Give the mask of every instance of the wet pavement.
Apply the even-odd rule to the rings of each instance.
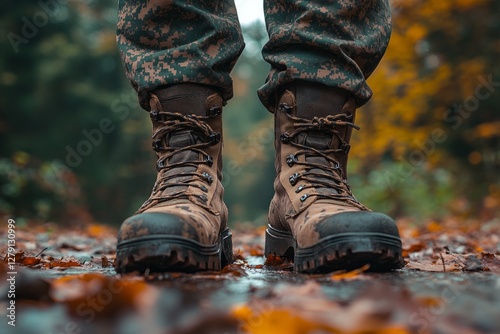
[[[222,272],[210,272],[195,274],[172,273],[142,277],[153,290],[142,309],[116,319],[111,311],[109,317],[97,317],[89,323],[87,313],[73,315],[61,305],[48,302],[18,301],[17,327],[8,326],[5,320],[0,323],[0,333],[208,333],[246,333],[234,319],[232,312],[242,305],[247,305],[261,315],[279,309],[287,310],[298,316],[310,313],[316,303],[321,306],[318,317],[319,322],[324,321],[323,317],[340,308],[354,319],[353,312],[362,320],[368,317],[386,318],[403,331],[397,333],[500,333],[500,275],[486,272],[471,273],[457,272],[428,272],[404,269],[389,273],[361,273],[345,278],[330,274],[309,275],[292,273],[288,268],[277,270],[265,267],[263,257],[249,256],[245,261],[239,260]],[[56,277],[80,274],[85,270],[70,268],[64,271],[39,271],[24,269],[18,277],[18,289],[27,292],[23,298],[29,299],[29,291],[41,281],[49,282]],[[107,268],[100,273],[110,277],[116,276],[112,268]],[[257,327],[253,332],[260,333]]]
[[[0,333],[147,333],[287,333],[439,333],[489,333],[500,334],[500,284],[499,257],[493,253],[498,247],[498,236],[487,231],[473,241],[464,238],[462,234],[442,236],[429,241],[423,237],[405,239],[407,266],[403,269],[387,273],[371,273],[364,270],[323,274],[300,274],[293,272],[291,264],[283,263],[276,267],[268,267],[262,254],[262,229],[253,231],[241,231],[235,241],[237,261],[218,272],[117,275],[112,266],[115,239],[113,233],[106,234],[99,230],[99,238],[73,233],[51,237],[38,234],[34,242],[32,236],[19,234],[20,244],[30,256],[19,255],[19,263],[26,264],[16,266],[16,327],[10,326],[7,319],[9,303],[6,266],[0,272]],[[37,254],[47,247],[43,254]]]

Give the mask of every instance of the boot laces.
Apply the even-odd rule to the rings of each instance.
[[[286,132],[282,134],[280,139],[282,143],[294,146],[299,149],[293,154],[289,155],[285,160],[290,168],[295,164],[304,166],[303,172],[294,174],[288,179],[292,185],[296,185],[302,180],[305,184],[299,185],[295,192],[300,193],[307,189],[312,188],[317,190],[316,192],[303,194],[300,199],[303,203],[309,197],[314,196],[318,199],[330,199],[345,203],[363,210],[369,210],[354,197],[346,178],[341,177],[345,174],[340,163],[336,157],[348,154],[350,147],[349,143],[345,140],[342,132],[347,126],[358,130],[361,128],[352,122],[353,116],[352,114],[343,113],[321,117],[315,117],[311,119],[306,119],[290,115],[292,108],[283,102],[279,107],[293,123],[294,131],[290,133]],[[305,143],[301,143],[296,138],[301,134],[308,135],[312,133],[323,134],[330,134],[329,140],[336,139],[340,145],[336,148],[319,149]],[[303,161],[299,161],[298,157],[304,155]]]
[[[153,122],[160,123],[152,137],[153,141],[153,148],[157,153],[159,157],[156,164],[159,175],[152,191],[152,195],[141,207],[138,212],[143,211],[157,203],[180,198],[188,198],[195,195],[204,207],[209,199],[202,193],[208,193],[208,188],[204,185],[194,181],[200,180],[206,184],[211,185],[215,177],[206,172],[201,173],[197,171],[200,164],[213,165],[213,157],[207,154],[204,149],[210,146],[218,144],[221,139],[221,134],[213,130],[205,121],[220,114],[220,110],[215,111],[211,110],[212,116],[182,115],[184,114],[152,110],[150,114]],[[170,134],[174,136],[180,133],[190,132],[196,139],[193,144],[180,147],[162,146],[166,136]],[[190,186],[201,190],[200,194],[189,193],[185,190]],[[168,162],[173,158],[182,154],[187,155],[176,162]],[[173,188],[171,192],[165,191],[169,188]]]

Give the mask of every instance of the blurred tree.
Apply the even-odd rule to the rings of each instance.
[[[355,171],[362,175],[366,175],[383,161],[396,161],[396,166],[389,168],[384,164],[385,171],[382,176],[389,192],[386,196],[388,202],[398,203],[389,210],[394,213],[407,214],[416,201],[414,197],[402,196],[402,192],[411,194],[416,190],[411,185],[415,178],[428,185],[427,197],[417,197],[419,201],[427,202],[436,212],[455,207],[449,196],[442,196],[442,186],[433,187],[436,183],[434,174],[443,169],[453,181],[449,181],[447,193],[453,192],[456,199],[465,199],[472,203],[468,214],[477,214],[485,199],[498,207],[500,203],[500,189],[498,176],[500,168],[500,122],[495,122],[500,100],[498,89],[500,85],[500,46],[498,37],[500,33],[500,2],[487,0],[452,0],[442,1],[420,0],[394,0],[393,33],[388,51],[381,64],[369,81],[374,91],[374,99],[360,113],[359,121],[363,129],[355,139],[357,149],[352,151],[354,156],[359,162]]]
[[[47,215],[53,218],[74,217],[77,211],[85,212],[88,205],[94,215],[103,221],[113,221],[132,212],[131,201],[138,203],[138,195],[147,196],[148,191],[142,179],[151,173],[141,166],[151,159],[151,155],[143,149],[149,144],[145,116],[138,111],[135,95],[124,78],[114,40],[116,13],[114,1],[101,1],[69,2],[64,5],[54,1],[41,1],[36,3],[2,3],[0,12],[1,32],[0,48],[2,56],[0,60],[1,78],[0,150],[2,157],[12,159],[18,168],[30,168],[36,171],[49,167],[58,178],[54,180],[63,180],[63,175],[76,174],[82,187],[82,196],[70,200],[62,194],[46,194],[44,199]],[[38,183],[27,179],[19,184],[19,193],[7,193],[12,179],[8,176],[0,189],[4,206],[10,206],[13,214],[29,217],[37,212],[35,201],[31,198],[36,192],[31,188]],[[14,156],[24,156],[23,161],[15,161]],[[58,206],[61,201],[68,206]]]
[[[71,1],[61,5],[55,0],[36,2],[0,3],[0,117],[0,211],[28,218],[33,217],[69,222],[89,220],[89,211],[97,220],[118,224],[135,210],[148,195],[154,180],[154,155],[150,149],[150,127],[147,115],[139,109],[134,91],[126,81],[115,45],[116,1]],[[438,216],[452,212],[460,214],[480,214],[492,218],[500,206],[500,123],[495,115],[500,104],[500,64],[497,60],[500,55],[500,2],[492,0],[394,0],[394,30],[390,46],[382,63],[369,81],[374,91],[374,99],[359,111],[358,121],[363,131],[354,135],[350,178],[357,196],[371,208],[397,215]],[[260,51],[267,38],[262,21],[243,28],[247,47],[233,72],[235,96],[225,110],[225,151],[224,182],[231,223],[251,220],[263,224],[273,191],[274,166],[272,115],[261,106],[255,92],[263,83],[269,67],[261,58]]]
[[[231,221],[258,220],[258,224],[263,224],[267,215],[267,210],[273,194],[274,168],[274,129],[273,116],[261,104],[256,93],[257,89],[263,84],[269,68],[268,64],[264,62],[261,56],[261,49],[267,39],[267,33],[262,22],[257,22],[243,28],[246,47],[232,74],[234,81],[234,98],[229,102],[224,114],[226,136],[224,148],[224,172],[225,200],[229,208]]]

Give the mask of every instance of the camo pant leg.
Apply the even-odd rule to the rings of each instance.
[[[235,7],[234,0],[213,0],[208,1],[198,0],[119,0],[119,13],[117,29],[117,42],[127,76],[139,94],[139,100],[144,109],[148,109],[148,92],[158,87],[179,83],[196,83],[215,86],[226,101],[232,97],[232,80],[229,74],[244,46],[243,39]]]
[[[263,49],[264,59],[272,65],[264,86],[259,89],[259,97],[269,110],[274,104],[274,96],[283,85],[298,80],[322,83],[326,85],[344,89],[353,94],[359,107],[367,102],[373,93],[365,81],[378,65],[387,47],[391,32],[390,4],[388,0],[266,0],[265,5],[266,24],[270,39]]]

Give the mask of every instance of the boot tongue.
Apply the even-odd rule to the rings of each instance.
[[[302,134],[298,136],[298,142],[308,147],[314,148],[320,151],[330,148],[330,144],[332,140],[331,135],[328,133],[311,132]],[[305,158],[306,162],[324,166],[324,168],[313,168],[309,171],[318,175],[331,175],[333,166],[333,164],[325,158],[321,156],[315,155],[317,156],[306,156]],[[338,194],[338,191],[331,187],[320,186],[316,187],[316,191],[321,194]],[[317,179],[323,181],[332,183],[333,181],[329,177],[324,177],[316,176]]]
[[[348,99],[347,93],[341,89],[329,87],[324,85],[307,83],[295,86],[295,113],[297,117],[311,120],[315,117],[322,118],[340,113]],[[301,144],[321,150],[332,148],[339,148],[340,143],[336,137],[327,132],[310,131],[305,133],[298,139]],[[341,136],[344,136],[346,130],[337,129],[341,131]]]
[[[328,149],[330,145],[331,141],[331,136],[327,133],[314,132],[312,131],[307,133],[301,133],[297,138],[297,142],[308,147],[314,148],[320,151]],[[328,160],[323,157],[319,156],[315,156],[309,157],[305,157],[306,162],[323,165],[327,168],[332,168],[331,164]],[[315,168],[310,171],[320,174],[327,174],[323,169]]]
[[[181,131],[173,133],[168,141],[168,146],[172,147],[173,148],[182,148],[188,146],[193,145],[197,143],[197,139],[195,138],[199,137],[192,132],[194,131],[187,130],[185,131]]]
[[[195,131],[191,130],[176,131],[168,136],[166,140],[167,142],[167,146],[173,148],[182,148],[194,145],[201,142],[199,135],[197,135]],[[171,182],[183,183],[192,179],[192,176],[180,176],[181,174],[192,173],[196,171],[197,167],[189,164],[163,170],[163,176],[172,176],[179,175],[178,177],[174,177]],[[181,163],[186,163],[201,160],[200,153],[190,150],[175,153],[168,161],[169,165]],[[188,184],[185,186],[174,186],[166,189],[166,193],[174,193],[187,190]]]
[[[154,91],[160,102],[163,110],[167,112],[187,114],[192,114],[198,116],[207,116],[208,109],[209,109],[207,104],[208,98],[214,94],[214,92],[211,88],[207,86],[189,83],[180,84],[174,85],[165,89],[161,89]],[[216,101],[222,106],[222,100]]]
[[[340,89],[318,84],[303,83],[294,88],[295,92],[296,108],[296,116],[307,119],[311,119],[314,117],[324,117],[338,113],[341,111],[348,98],[347,92]]]
[[[194,145],[201,142],[198,135],[192,130],[185,130],[170,134],[170,138],[167,139],[167,146],[173,148],[182,148]],[[195,161],[200,160],[199,153],[190,150],[186,150],[175,154],[168,160],[170,164],[176,163],[183,162]]]
[[[322,118],[341,112],[342,109],[347,100],[347,94],[342,90],[321,85],[304,83],[295,88],[296,105],[295,110],[296,116],[302,118],[311,120],[315,117]],[[327,131],[318,131],[312,130],[300,134],[297,138],[297,143],[322,151],[332,148],[337,148],[340,144],[337,138]],[[309,171],[316,174],[331,175],[331,169],[334,167],[332,163],[323,157],[319,156],[306,157],[306,162],[322,165],[326,168],[314,168]],[[325,194],[329,193],[339,194],[334,188],[318,187],[317,192]],[[330,178],[318,178],[326,182],[333,182]]]
[[[201,129],[198,131],[192,128],[179,128],[167,134],[162,140],[162,146],[170,148],[170,150],[158,152],[159,158],[169,155],[170,157],[166,163],[167,167],[162,169],[158,174],[158,178],[165,178],[167,183],[176,183],[181,185],[169,186],[164,191],[164,195],[167,196],[174,193],[185,192],[189,186],[189,182],[195,178],[194,174],[198,168],[198,164],[205,159],[202,153],[188,148],[194,145],[199,144],[207,140]],[[154,95],[150,102],[151,110],[157,110],[170,113],[179,113],[185,115],[192,115],[201,117],[218,115],[224,103],[220,95],[208,86],[188,83],[183,83],[155,90]],[[156,131],[163,125],[159,122],[153,122],[153,130]],[[184,148],[187,150],[179,151]]]
[[[300,144],[320,150],[324,150],[329,148],[331,141],[331,135],[327,133],[315,132],[314,130],[309,132],[299,134],[297,142]]]

